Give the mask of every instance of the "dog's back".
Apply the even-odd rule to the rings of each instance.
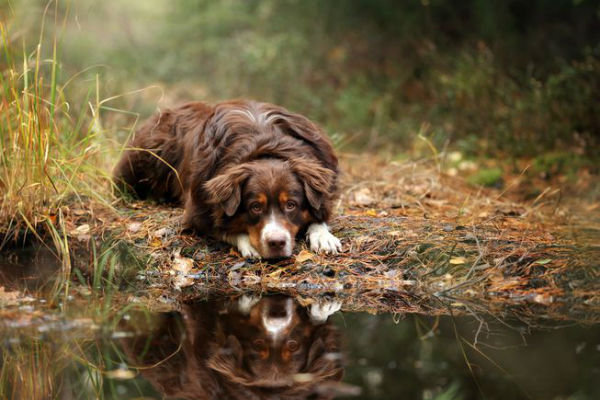
[[[187,174],[181,169],[185,165],[186,149],[184,142],[189,135],[200,134],[203,124],[214,108],[202,102],[192,102],[176,108],[162,111],[154,115],[139,128],[129,143],[114,171],[114,181],[118,188],[125,192],[131,192],[141,199],[150,198],[167,202],[179,202]]]

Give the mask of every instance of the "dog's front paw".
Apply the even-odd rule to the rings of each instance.
[[[324,301],[326,302],[312,304],[310,310],[310,316],[311,320],[315,323],[324,323],[328,318],[330,316],[341,309],[342,303],[338,301]]]
[[[311,224],[307,230],[307,237],[310,244],[310,249],[314,252],[323,252],[332,254],[336,254],[340,251],[342,246],[340,240],[330,233],[327,224],[323,223],[314,223],[316,224]]]
[[[223,241],[228,243],[235,247],[238,251],[244,258],[257,259],[261,258],[259,252],[251,245],[250,240],[248,234],[242,234],[232,235],[226,234],[222,236]]]
[[[251,245],[250,240],[248,235],[244,234],[237,235],[236,246],[238,250],[244,258],[248,258],[257,259],[261,258],[259,252]]]

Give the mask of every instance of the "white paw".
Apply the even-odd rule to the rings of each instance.
[[[338,301],[326,301],[322,303],[315,303],[311,305],[310,312],[310,316],[311,320],[315,323],[324,323],[328,318],[330,316],[341,309],[342,303]]]
[[[260,297],[252,295],[242,295],[238,300],[238,308],[239,312],[245,315],[249,314],[253,306],[259,302],[260,301]]]
[[[333,254],[337,254],[341,249],[341,241],[329,232],[327,224],[323,223],[314,223],[309,226],[307,230],[307,235],[310,245],[310,249],[314,252],[323,252]]]
[[[234,236],[232,244],[236,246],[238,250],[244,258],[254,258],[258,259],[261,258],[259,252],[251,245],[249,237],[247,234],[241,234]]]

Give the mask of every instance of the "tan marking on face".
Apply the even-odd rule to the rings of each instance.
[[[303,209],[301,214],[304,222],[307,223],[310,221],[311,221],[312,217],[308,209]]]
[[[251,245],[260,252],[262,252],[261,243],[261,236],[262,230],[265,224],[265,220],[263,217],[258,224],[248,227],[248,233]]]
[[[286,206],[285,205],[289,199],[289,196],[287,192],[285,191],[281,191],[279,195],[279,202],[282,206]]]
[[[281,354],[282,361],[287,362],[288,362],[292,359],[291,358],[292,353],[284,346],[282,349]]]
[[[266,206],[267,202],[267,197],[264,193],[260,193],[257,197],[257,201],[264,207]]]
[[[269,354],[270,352],[268,347],[265,347],[265,349],[259,352],[259,356],[261,360],[265,360],[269,358]]]

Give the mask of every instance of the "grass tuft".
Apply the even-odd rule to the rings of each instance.
[[[49,234],[55,243],[64,243],[65,227],[60,220],[61,208],[85,198],[93,198],[106,204],[110,198],[104,165],[106,158],[102,156],[104,139],[98,123],[98,102],[81,108],[80,115],[73,115],[71,103],[60,79],[60,63],[57,57],[57,40],[52,40],[50,47],[50,58],[44,57],[45,41],[42,28],[38,43],[28,48],[25,38],[20,46],[10,26],[0,21],[0,36],[2,44],[0,59],[0,88],[2,95],[0,101],[0,249],[10,243],[33,236],[43,240],[43,234]],[[67,255],[68,251],[58,245],[59,254]],[[98,87],[95,81],[92,90]]]

